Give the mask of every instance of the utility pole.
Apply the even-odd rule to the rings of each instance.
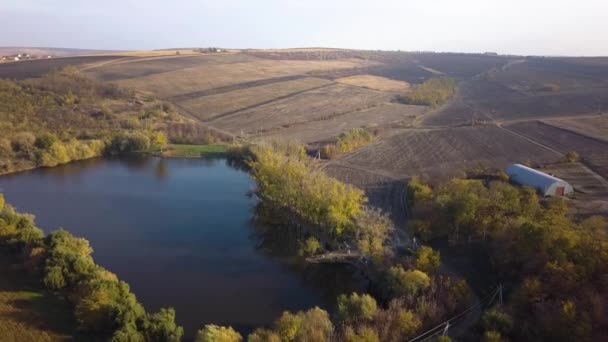
[[[499,305],[502,306],[503,304],[503,287],[501,283],[499,286],[498,292],[499,290]]]
[[[450,327],[450,325],[449,321],[445,323],[447,324],[446,325],[443,331],[442,336],[447,336],[449,327]]]

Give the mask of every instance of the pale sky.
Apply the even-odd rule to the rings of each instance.
[[[337,47],[344,48],[418,51],[483,52],[487,51],[528,55],[608,55],[608,0],[317,0],[91,0],[0,0],[0,46],[66,47],[75,48],[125,50],[215,46],[233,48]]]

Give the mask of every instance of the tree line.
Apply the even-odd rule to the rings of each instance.
[[[347,153],[371,143],[375,137],[373,133],[364,128],[354,128],[339,135],[335,143],[324,145],[320,151],[321,157],[328,159],[333,159],[342,154]]]
[[[413,90],[398,97],[399,101],[406,104],[431,106],[431,107],[435,108],[440,106],[446,102],[455,94],[457,85],[456,80],[448,78],[431,78],[423,83],[415,86]]]
[[[495,277],[510,286],[508,303],[503,310],[494,310],[488,313],[481,325],[483,337],[489,341],[523,340],[580,341],[605,340],[608,329],[608,320],[605,311],[608,293],[605,281],[608,275],[608,242],[606,232],[606,222],[600,217],[591,217],[578,221],[570,215],[566,201],[559,197],[540,198],[534,189],[515,187],[503,181],[484,182],[477,180],[456,179],[433,188],[415,179],[408,185],[408,201],[413,208],[412,212],[415,219],[410,226],[423,240],[437,240],[446,239],[457,248],[472,250],[489,260]]]

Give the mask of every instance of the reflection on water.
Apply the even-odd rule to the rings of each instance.
[[[245,171],[224,159],[165,159],[135,156],[127,158],[93,159],[53,168],[36,170],[0,177],[0,192],[20,210],[35,214],[39,225],[46,231],[62,227],[90,240],[95,260],[129,283],[133,291],[149,311],[165,306],[175,306],[178,322],[185,326],[187,336],[192,336],[202,323],[231,325],[245,333],[257,326],[268,325],[285,310],[302,310],[318,305],[330,310],[338,294],[358,289],[361,282],[353,278],[354,270],[341,265],[308,265],[300,263],[294,256],[302,232],[277,220],[262,220],[255,198],[246,195],[255,186]]]

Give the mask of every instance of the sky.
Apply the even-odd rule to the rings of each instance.
[[[265,48],[322,47],[416,51],[481,52],[485,51],[525,55],[608,55],[608,0],[318,0],[108,0],[98,1],[76,0],[0,0],[0,46],[57,47],[115,50],[143,50],[184,47]]]

